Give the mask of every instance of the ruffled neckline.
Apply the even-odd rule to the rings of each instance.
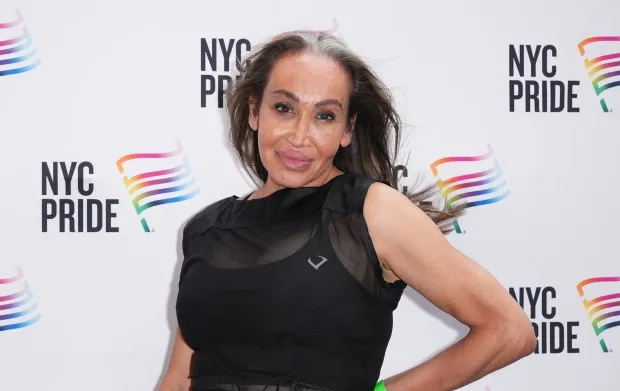
[[[267,201],[271,198],[276,198],[280,197],[289,193],[295,193],[310,194],[331,186],[335,182],[345,176],[350,175],[350,174],[345,172],[345,173],[338,175],[321,185],[317,186],[310,186],[291,188],[283,188],[276,191],[266,196],[259,198],[252,199],[248,199],[255,191],[252,192],[244,197],[240,197],[236,195],[231,196],[232,201],[239,203],[249,203],[263,201]]]
[[[344,173],[333,178],[322,185],[292,188],[284,188],[276,191],[264,197],[253,199],[244,199],[234,195],[225,202],[218,214],[214,225],[223,228],[250,226],[266,226],[271,224],[291,222],[298,222],[316,215],[325,205],[326,198],[333,187],[354,179],[354,174]]]

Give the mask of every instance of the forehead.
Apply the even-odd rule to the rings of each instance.
[[[302,100],[338,99],[344,101],[348,98],[351,86],[351,80],[347,71],[336,61],[328,57],[308,52],[286,55],[277,60],[272,69],[266,89],[266,93],[278,89],[285,89],[297,95]]]

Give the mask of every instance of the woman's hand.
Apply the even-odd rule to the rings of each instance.
[[[369,188],[364,207],[364,214],[373,243],[384,270],[384,277],[389,281],[400,278],[436,306],[470,327],[470,331],[466,337],[423,364],[385,380],[386,388],[390,391],[428,391],[451,390],[462,387],[533,352],[536,345],[536,338],[530,321],[516,302],[495,278],[482,267],[453,247],[429,217],[397,190],[381,183],[375,183]]]

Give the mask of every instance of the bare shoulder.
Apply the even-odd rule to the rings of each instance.
[[[412,265],[422,256],[428,258],[430,253],[439,256],[444,255],[450,247],[444,235],[431,218],[407,197],[399,191],[383,183],[373,183],[368,190],[364,205],[363,212],[373,244],[384,271],[384,278],[389,281],[396,279],[402,279],[408,282],[403,267]]]
[[[381,182],[375,182],[369,187],[364,204],[363,213],[365,218],[369,224],[378,229],[390,229],[395,225],[404,224],[411,225],[415,224],[420,229],[431,229],[436,228],[434,222],[416,205],[409,200],[406,196],[396,189]]]

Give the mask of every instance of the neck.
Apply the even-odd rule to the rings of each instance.
[[[253,199],[265,197],[279,190],[287,188],[287,186],[282,185],[275,180],[270,174],[263,185],[248,198]],[[332,179],[342,174],[342,171],[333,166],[321,173],[321,174],[298,187],[318,187],[328,182]]]

